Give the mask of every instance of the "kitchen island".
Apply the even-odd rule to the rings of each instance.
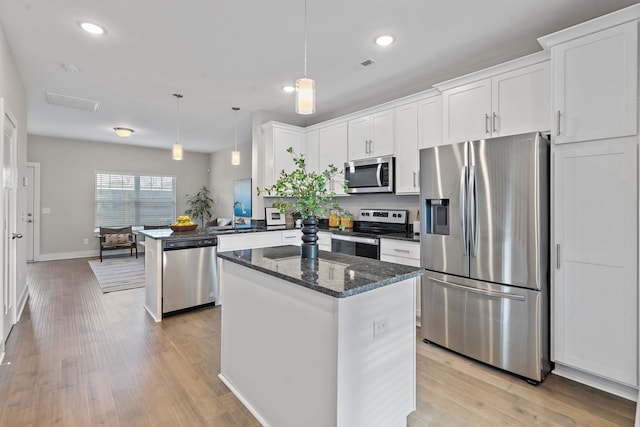
[[[225,299],[222,308],[221,368],[220,378],[264,426],[405,426],[409,415],[415,408],[415,281],[424,271],[419,268],[383,262],[371,259],[321,251],[318,261],[301,259],[298,246],[279,247],[223,252],[218,254],[220,261],[220,277],[225,287]]]

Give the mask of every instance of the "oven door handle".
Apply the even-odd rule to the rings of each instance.
[[[379,238],[371,238],[351,236],[342,235],[336,234],[332,234],[332,240],[338,240],[359,243],[369,244],[379,246]]]

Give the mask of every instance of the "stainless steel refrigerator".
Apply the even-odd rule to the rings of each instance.
[[[465,355],[537,382],[542,381],[550,370],[549,345],[549,141],[540,132],[494,138],[429,148],[420,151],[420,163],[421,265],[428,271],[422,281],[421,333],[424,339]]]

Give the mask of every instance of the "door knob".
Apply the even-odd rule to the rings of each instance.
[[[12,235],[12,239],[22,238],[24,236],[20,233],[13,233]]]
[[[29,220],[28,218],[27,223],[31,223],[34,221],[30,219]]]

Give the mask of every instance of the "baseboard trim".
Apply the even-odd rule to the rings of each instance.
[[[29,287],[28,283],[27,283],[22,294],[18,303],[18,311],[16,319],[16,323],[20,320],[27,302],[29,295]]]
[[[555,362],[555,368],[552,373],[575,381],[635,402],[638,401],[639,392],[638,388],[633,387],[622,384],[573,368]]]
[[[263,427],[268,427],[270,426],[248,401],[244,397],[225,377],[221,372],[218,377],[230,390],[246,408],[257,420]]]

